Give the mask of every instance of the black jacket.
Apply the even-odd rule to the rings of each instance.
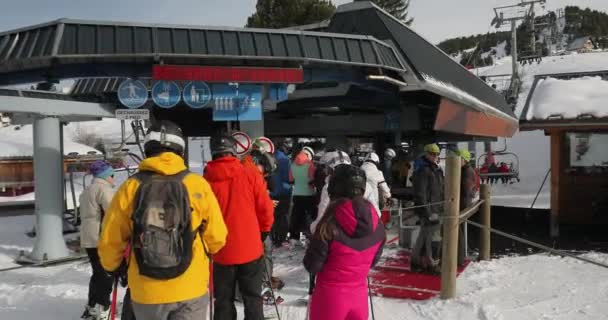
[[[417,167],[413,174],[413,179],[414,201],[416,206],[417,206],[440,202],[444,201],[444,174],[442,169],[435,163],[433,163],[423,156],[418,162],[419,167]],[[416,214],[424,218],[429,218],[434,213],[441,215],[444,208],[443,203],[439,205],[427,206],[415,209]]]

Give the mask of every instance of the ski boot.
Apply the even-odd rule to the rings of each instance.
[[[97,304],[95,306],[91,307],[87,305],[83,313],[84,314],[80,317],[85,320],[107,320],[109,319],[110,309],[109,307],[105,307],[101,305]]]
[[[285,283],[280,279],[276,277],[271,277],[271,281],[270,281],[272,289],[281,290],[285,285]]]

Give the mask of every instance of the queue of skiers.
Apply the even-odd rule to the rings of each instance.
[[[113,170],[106,162],[98,161],[90,167],[94,180],[81,196],[82,227],[81,242],[90,258],[93,274],[90,281],[89,297],[82,319],[108,319],[111,291],[117,280],[129,287],[123,304],[123,319],[205,319],[209,309],[213,320],[236,319],[236,300],[243,302],[245,319],[264,319],[264,302],[277,303],[273,291],[286,285],[273,275],[272,252],[277,247],[306,248],[303,264],[309,273],[310,319],[367,319],[368,272],[379,260],[386,237],[380,209],[390,205],[391,191],[383,173],[380,158],[376,153],[369,153],[361,167],[354,166],[347,153],[338,149],[327,150],[319,158],[311,147],[302,147],[290,161],[288,144],[279,141],[274,155],[256,140],[252,151],[240,160],[236,154],[236,141],[229,135],[213,136],[210,142],[213,160],[208,163],[202,176],[189,172],[184,159],[186,141],[179,127],[170,121],[161,121],[149,127],[144,144],[145,159],[139,164],[139,172],[125,182],[113,193]],[[414,162],[412,178],[416,204],[427,205],[415,210],[421,221],[421,231],[412,256],[412,270],[436,273],[440,262],[441,221],[443,196],[443,172],[438,165],[439,147],[433,144],[425,147],[425,154]],[[471,156],[464,151],[460,154],[463,159],[463,205],[471,202],[476,191],[475,174],[467,163]],[[393,160],[397,154],[392,150],[386,150],[384,160]]]

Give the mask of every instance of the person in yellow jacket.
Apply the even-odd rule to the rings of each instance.
[[[216,197],[204,178],[195,174],[187,174],[182,181],[187,191],[191,210],[191,225],[194,236],[191,260],[184,272],[173,278],[160,280],[142,275],[133,249],[128,260],[128,274],[133,310],[137,319],[156,320],[187,319],[206,319],[208,300],[206,296],[209,279],[209,259],[205,253],[216,254],[226,243],[227,231]],[[105,216],[98,247],[102,266],[109,272],[117,272],[124,260],[123,255],[134,233],[133,213],[136,206],[135,200],[140,182],[135,178],[129,178],[118,190]],[[178,126],[168,121],[162,121],[149,129],[145,140],[144,149],[146,157],[139,165],[139,172],[151,171],[156,174],[166,176],[175,175],[187,169],[182,158],[185,147],[185,141]]]

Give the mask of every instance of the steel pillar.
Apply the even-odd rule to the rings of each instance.
[[[53,117],[45,117],[34,120],[34,164],[35,188],[36,240],[30,258],[35,261],[50,260],[65,257],[70,255],[63,237],[62,187],[63,182],[63,156],[61,152],[61,126],[59,118]]]

